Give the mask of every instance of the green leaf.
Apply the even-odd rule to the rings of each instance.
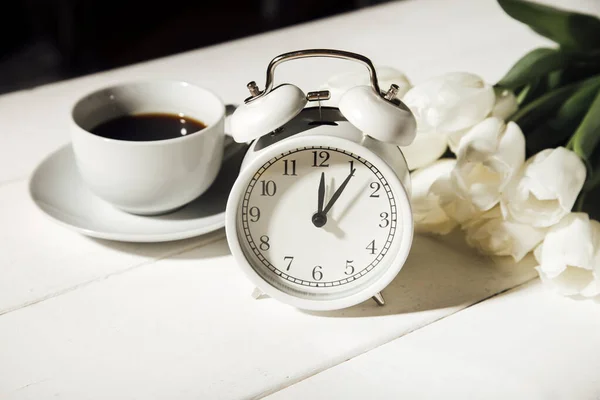
[[[546,148],[551,148],[563,145],[575,131],[586,114],[591,103],[600,89],[600,80],[595,82],[578,88],[556,111],[553,115],[541,122],[539,126],[535,127],[527,137],[527,148],[530,153],[536,153]]]
[[[563,80],[564,70],[558,70],[552,72],[548,74],[547,81],[548,90],[553,90],[561,86],[563,82]]]
[[[573,211],[582,211],[588,213],[590,218],[596,220],[600,220],[600,187],[596,187],[589,191],[585,191],[580,192],[579,197]]]
[[[579,194],[573,207],[572,211],[575,212],[582,212],[584,208],[586,205],[586,198],[587,192],[582,190]]]
[[[543,120],[551,118],[554,112],[575,92],[580,88],[586,86],[600,84],[600,74],[592,77],[560,88],[547,93],[524,107],[511,116],[510,119],[518,124],[523,131],[529,131]]]
[[[569,54],[559,50],[546,48],[538,48],[528,53],[519,60],[497,84],[499,86],[515,89],[547,75],[552,72],[565,68],[569,64],[571,57]]]
[[[578,89],[580,84],[576,83],[550,92],[523,107],[509,118],[517,123],[526,135],[534,129],[543,121],[549,118],[561,105],[568,98]]]
[[[565,85],[585,79],[591,76],[596,75],[600,72],[600,59],[598,63],[588,62],[574,62],[566,68],[561,75],[559,86]]]
[[[591,163],[591,157],[600,139],[600,92],[598,92],[588,110],[585,116],[569,142],[568,147],[570,148],[584,160],[589,166]]]
[[[600,168],[595,168],[597,169],[592,170],[591,176],[589,177],[585,183],[584,187],[584,191],[589,191],[596,187],[600,184]]]
[[[522,0],[498,0],[499,5],[503,8],[505,12],[513,18],[521,22],[526,24],[537,33],[550,39],[567,49],[580,50],[600,49],[600,20],[592,16],[559,9],[544,5]]]
[[[524,103],[527,100],[530,90],[532,90],[532,85],[536,84],[535,83],[534,81],[534,83],[526,85],[521,91],[516,94],[516,99],[518,104],[520,105]]]
[[[518,103],[521,108],[543,95],[548,91],[548,85],[547,81],[544,77],[539,79],[535,79],[532,83],[527,86],[528,89],[526,93],[520,93],[518,99]]]

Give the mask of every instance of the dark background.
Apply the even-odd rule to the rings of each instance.
[[[225,0],[218,1],[176,0],[157,2],[143,0],[0,0],[0,93],[7,92],[126,65],[218,43],[303,22],[321,18],[384,2],[389,0]]]

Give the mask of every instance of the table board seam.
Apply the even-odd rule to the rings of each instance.
[[[282,386],[270,389],[262,392],[257,395],[251,396],[250,399],[255,400],[261,399],[279,392],[335,367],[339,366],[355,358],[368,353],[382,346],[401,338],[414,333],[426,327],[470,308],[491,299],[517,289],[539,279],[537,276],[509,288],[507,288],[483,298],[465,306],[465,307],[416,327],[398,336],[386,340],[349,357],[344,357],[344,359],[338,362],[334,362],[330,365],[313,372],[292,382],[285,382]]]
[[[0,180],[0,188],[2,188],[9,185],[19,183],[28,180],[28,176],[21,176],[17,177],[11,178],[4,180]]]
[[[120,275],[147,266],[152,265],[160,261],[170,257],[180,255],[188,252],[214,243],[224,239],[224,231],[209,240],[197,243],[174,250],[158,257],[147,260],[129,267],[76,284],[76,285],[53,292],[41,297],[0,311],[0,317],[8,314],[61,296],[87,286],[93,283],[105,280],[111,277]]]

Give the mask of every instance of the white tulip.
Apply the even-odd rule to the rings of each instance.
[[[424,167],[439,159],[445,152],[447,148],[447,140],[446,135],[435,132],[422,132],[418,131],[414,140],[409,146],[401,147],[409,168],[411,170]]]
[[[542,281],[563,295],[579,295],[587,297],[593,297],[600,294],[600,223],[590,219],[586,213],[570,213],[549,230],[544,240],[534,252],[536,259],[540,265],[536,268]]]
[[[518,110],[518,103],[516,97],[512,91],[507,89],[501,88],[494,88],[495,98],[495,102],[493,108],[491,112],[491,116],[497,117],[505,120],[513,114]]]
[[[466,232],[466,240],[469,245],[477,249],[483,254],[499,256],[511,256],[517,262],[521,260],[524,256],[535,248],[544,238],[545,230],[540,228],[535,228],[528,225],[504,220],[499,206],[497,206],[468,222],[463,227]]]
[[[500,119],[505,120],[518,110],[518,103],[513,92],[507,89],[499,88],[494,88],[495,102],[491,111],[487,117],[496,117]],[[448,133],[448,144],[452,152],[456,154],[458,153],[461,139],[469,132],[470,128],[464,129]]]
[[[449,218],[439,205],[439,199],[437,195],[431,192],[431,188],[434,183],[440,180],[448,180],[451,171],[454,167],[456,161],[452,159],[441,159],[426,167],[416,171],[411,174],[412,191],[411,202],[416,232],[427,232],[439,234],[446,234],[453,230],[458,223]]]
[[[462,138],[457,157],[457,164],[451,175],[452,183],[458,192],[462,193],[464,197],[468,198],[477,210],[486,211],[499,203],[502,191],[525,162],[525,138],[520,128],[513,122],[506,123],[501,119],[494,117],[490,117],[476,125]]]
[[[466,129],[480,122],[491,112],[495,98],[493,88],[478,76],[470,73],[460,72],[454,72],[433,78],[415,86],[406,93],[403,100],[416,116],[418,129],[422,131],[429,131],[434,130],[439,132],[448,133]]]
[[[451,177],[446,178],[448,179],[439,179],[432,184],[431,189],[431,193],[437,197],[439,206],[450,219],[460,224],[463,224],[481,214],[481,211],[476,208],[466,194],[461,192],[452,182]]]
[[[555,224],[571,211],[577,197],[583,186],[586,176],[586,168],[581,159],[573,152],[563,147],[559,147],[555,149],[547,149],[542,151],[530,158],[503,192],[501,202],[503,214],[508,219],[538,227],[548,227]]]
[[[451,151],[455,154],[457,154],[459,150],[461,141],[464,136],[468,133],[471,128],[471,127],[468,128],[448,133],[447,136],[448,145]]]
[[[370,77],[366,70],[363,69],[359,71],[348,72],[331,76],[321,88],[330,91],[331,96],[330,100],[321,102],[322,105],[332,106],[336,107],[342,95],[355,86],[366,85],[370,85]],[[386,66],[376,66],[375,68],[377,75],[380,88],[384,92],[388,90],[392,84],[398,85],[399,89],[397,93],[397,98],[402,98],[411,87],[411,83],[404,73],[394,68]]]

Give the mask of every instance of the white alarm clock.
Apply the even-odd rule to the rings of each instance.
[[[237,142],[252,142],[242,164],[239,175],[229,195],[226,212],[226,234],[231,251],[236,261],[260,292],[301,309],[330,310],[348,307],[373,297],[380,305],[385,304],[381,292],[400,271],[410,250],[413,234],[413,222],[409,199],[410,194],[409,171],[399,147],[411,144],[416,132],[416,122],[411,112],[395,95],[395,84],[384,93],[379,89],[376,72],[370,60],[361,55],[342,51],[313,49],[283,54],[273,59],[268,67],[265,89],[261,92],[254,82],[248,84],[251,95],[232,115],[230,123],[232,135]],[[320,106],[318,101],[330,98],[328,91],[305,92],[293,85],[286,83],[273,88],[273,69],[282,62],[305,57],[333,57],[358,61],[366,66],[370,75],[371,86],[356,86],[340,96],[338,108]]]

